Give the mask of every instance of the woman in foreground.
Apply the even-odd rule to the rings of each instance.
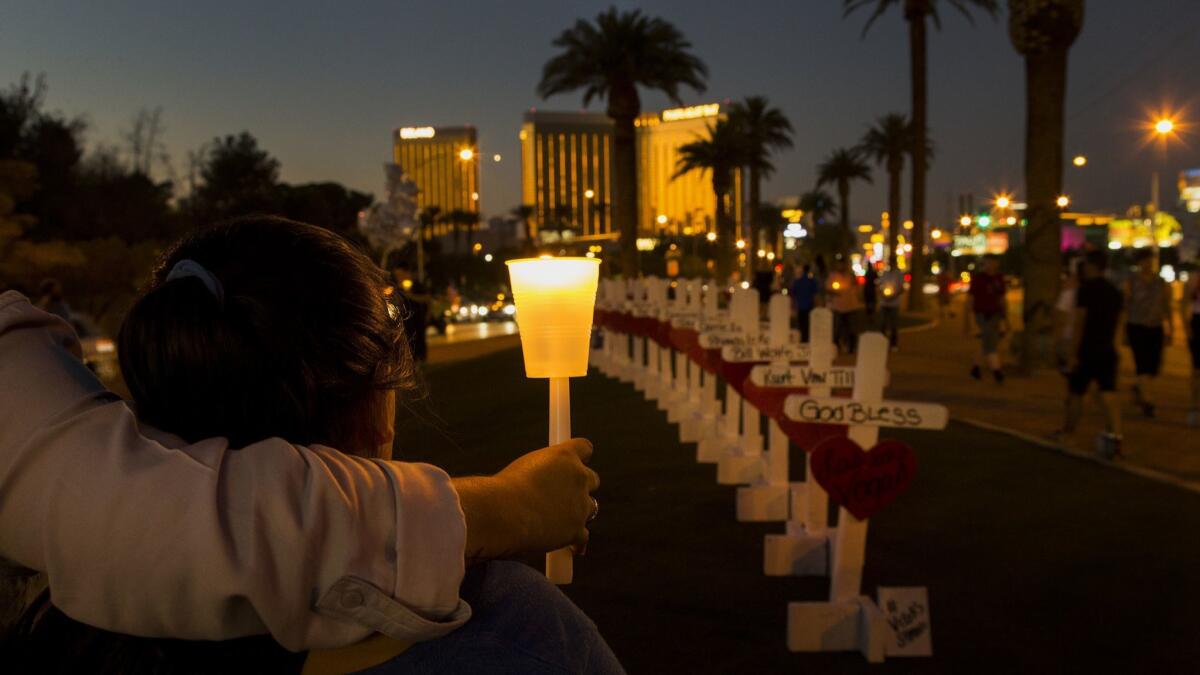
[[[397,396],[411,396],[419,389],[397,308],[386,295],[384,274],[337,235],[317,227],[261,216],[214,227],[181,242],[165,256],[148,289],[131,310],[119,336],[122,371],[142,421],[190,442],[219,435],[252,453],[255,441],[278,436],[303,445],[356,448],[359,462],[390,458]],[[20,669],[41,672],[201,672],[254,669],[275,672],[348,672],[377,666],[376,672],[621,673],[621,668],[589,619],[533,569],[511,562],[478,562],[468,568],[460,593],[475,615],[464,626],[445,636],[412,645],[382,637],[339,650],[292,654],[266,636],[219,642],[194,642],[116,635],[78,623],[55,610],[46,596],[27,614],[21,633]],[[586,542],[586,522],[595,500],[581,498],[562,516],[578,523],[577,545]],[[353,588],[336,598],[344,611],[370,611],[374,596]],[[520,475],[547,476],[517,464],[540,461],[541,455],[530,455],[504,470]],[[556,448],[586,460],[591,448],[582,440]],[[548,533],[530,532],[528,542],[542,541],[546,551],[559,545]],[[572,478],[594,489],[599,479],[584,467]],[[526,522],[537,528],[543,521],[530,517]],[[422,622],[419,612],[407,620]]]

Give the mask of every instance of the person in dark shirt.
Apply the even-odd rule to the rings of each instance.
[[[972,316],[978,329],[981,349],[970,372],[973,378],[981,380],[983,364],[991,369],[996,382],[1002,384],[1004,377],[999,349],[1000,338],[1007,330],[1006,280],[1000,269],[998,257],[989,254],[983,258],[983,270],[975,273],[971,279],[964,318],[964,334],[969,335]]]
[[[878,291],[877,287],[879,276],[873,263],[868,263],[864,275],[863,296],[864,306],[867,317],[868,323],[874,325],[874,317],[878,301]]]
[[[1061,435],[1068,440],[1074,435],[1081,417],[1083,398],[1093,380],[1097,383],[1104,409],[1106,433],[1100,445],[1105,455],[1119,455],[1122,426],[1119,401],[1116,392],[1116,381],[1118,364],[1117,333],[1120,324],[1124,300],[1122,292],[1104,276],[1107,262],[1104,252],[1095,251],[1086,256],[1081,272],[1082,282],[1077,292],[1074,319],[1073,344],[1068,361],[1068,393],[1064,425]]]
[[[789,290],[796,312],[802,342],[809,342],[810,326],[810,315],[815,306],[820,289],[820,282],[812,275],[811,265],[805,264],[800,275],[793,280]]]

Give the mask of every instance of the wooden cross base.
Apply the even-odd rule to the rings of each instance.
[[[719,458],[718,462],[717,483],[724,485],[746,485],[760,480],[763,474],[762,434],[751,436],[742,436],[738,442],[738,446],[734,451]]]
[[[801,576],[826,577],[829,573],[829,534],[767,534],[764,540],[764,575],[769,576]]]
[[[888,628],[883,614],[873,600],[865,596],[858,596],[847,600],[831,602],[792,602],[788,604],[788,620],[787,643],[790,652],[860,651],[870,663],[882,663],[885,657]]]
[[[696,459],[698,463],[712,464],[716,463],[723,457],[735,451],[740,443],[736,429],[730,431],[727,420],[718,419],[710,436],[700,439],[697,446],[697,455]]]
[[[785,521],[789,518],[790,503],[789,499],[790,485],[760,484],[738,487],[736,494],[736,506],[737,520],[741,522],[780,522]]]

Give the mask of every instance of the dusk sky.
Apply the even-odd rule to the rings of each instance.
[[[518,127],[527,108],[579,110],[579,94],[539,100],[534,90],[555,35],[579,17],[592,17],[609,3],[575,2],[211,2],[181,3],[137,2],[8,2],[0,15],[0,81],[7,85],[26,71],[47,76],[49,108],[88,119],[87,142],[116,142],[138,108],[162,106],[170,155],[181,169],[186,152],[219,135],[249,130],[282,164],[282,179],[292,182],[333,180],[380,195],[393,127],[412,125],[476,125],[485,156],[500,153],[504,161],[482,165],[482,198],[488,215],[506,211],[520,201]],[[839,0],[703,2],[691,1],[625,3],[676,23],[711,70],[707,93],[685,92],[686,104],[765,94],[789,116],[796,130],[796,148],[777,157],[778,172],[765,186],[765,198],[797,194],[813,185],[816,164],[834,146],[855,144],[871,120],[889,111],[909,112],[908,46],[905,24],[894,8],[860,40],[866,13],[843,18]],[[1065,187],[1079,210],[1118,210],[1149,199],[1150,174],[1155,165],[1173,173],[1186,166],[1200,166],[1200,133],[1184,137],[1165,157],[1143,145],[1141,125],[1151,109],[1190,107],[1184,118],[1200,123],[1200,0],[1091,0],[1083,31],[1070,56],[1066,156],[1083,151],[1091,161],[1082,171],[1068,166]],[[1005,17],[977,16],[974,27],[946,5],[940,32],[930,32],[930,129],[938,152],[929,180],[928,213],[936,223],[954,215],[953,194],[974,192],[977,203],[1003,187],[1021,193],[1024,106],[1022,61],[1008,42]],[[852,197],[854,220],[876,220],[885,200],[886,177],[878,170],[874,185],[856,185]],[[646,94],[642,106],[650,111],[668,105],[661,95]]]

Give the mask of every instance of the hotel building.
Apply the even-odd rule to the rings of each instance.
[[[612,188],[610,183],[612,156],[612,122],[605,114],[532,111],[525,113],[519,136],[521,148],[522,202],[533,207],[531,230],[535,235],[542,229],[553,228],[561,222],[577,226],[576,237],[588,240],[615,239],[617,234],[611,227]]]
[[[471,126],[445,127],[419,126],[395,129],[393,136],[394,162],[401,166],[407,176],[414,181],[418,189],[417,206],[419,210],[435,206],[444,214],[457,210],[479,213],[479,177],[476,130]],[[436,223],[426,237],[434,237],[448,234],[451,226],[443,223]]]
[[[542,112],[526,112],[520,134],[522,157],[522,202],[533,207],[532,232],[566,221],[577,226],[576,237],[585,240],[616,239],[618,235],[611,222],[612,120],[602,113]],[[679,146],[707,136],[709,126],[726,113],[718,103],[646,113],[635,120],[639,191],[638,227],[640,236],[677,235],[700,235],[715,228],[716,198],[712,191],[711,176],[706,172],[691,172],[673,180],[677,165]],[[735,221],[740,226],[743,220],[742,176],[736,171],[730,208]]]
[[[726,115],[723,104],[711,103],[644,114],[635,120],[639,178],[638,225],[640,233],[679,235],[701,234],[715,230],[716,201],[709,172],[694,171],[674,178],[678,165],[680,147],[697,140],[707,138],[709,127]],[[729,210],[739,228],[743,221],[742,171],[735,171]]]

